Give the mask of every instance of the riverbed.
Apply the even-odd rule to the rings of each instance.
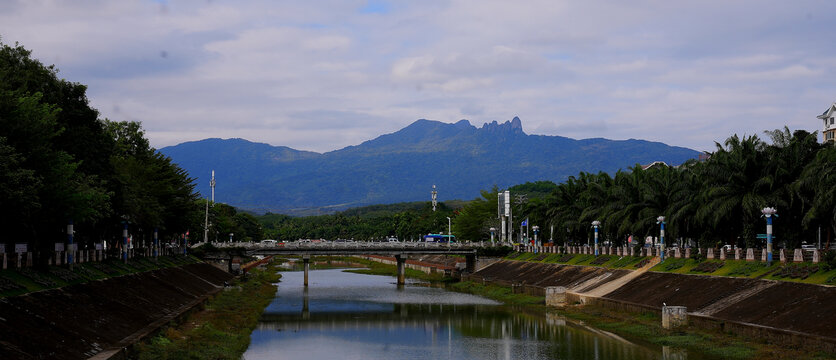
[[[247,360],[276,359],[385,359],[396,360],[419,359],[686,359],[699,359],[697,355],[646,344],[632,342],[615,335],[566,320],[552,314],[506,306],[489,299],[427,286],[419,282],[409,280],[405,286],[396,286],[396,279],[392,277],[348,273],[338,269],[310,271],[308,288],[303,287],[303,272],[284,272],[274,300],[264,311],[258,326],[251,336],[251,344],[243,358]]]

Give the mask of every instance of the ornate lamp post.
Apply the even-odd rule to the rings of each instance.
[[[657,224],[660,224],[660,261],[664,261],[665,251],[665,245],[664,241],[665,231],[665,216],[660,216],[658,217],[657,218]]]
[[[597,220],[596,220],[591,223],[594,229],[594,255],[597,256],[599,255],[598,245],[599,229],[601,222]]]
[[[534,234],[534,240],[535,246],[539,245],[538,239],[539,231],[539,226],[536,226],[536,225],[532,227]]]
[[[777,218],[777,209],[772,207],[766,207],[761,210],[764,217],[766,217],[767,227],[766,231],[767,239],[767,264],[771,266],[773,257],[772,254],[772,244],[773,230],[772,219],[773,215]]]

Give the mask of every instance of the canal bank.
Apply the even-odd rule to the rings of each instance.
[[[136,273],[20,295],[0,298],[0,359],[58,359],[117,358],[123,354],[125,348],[158,330],[191,309],[198,307],[214,294],[222,290],[224,282],[229,281],[233,276],[205,263],[195,263]]]
[[[268,260],[254,262],[241,267],[247,269],[246,274],[234,280],[230,285],[207,301],[204,308],[190,314],[178,325],[169,327],[155,337],[134,346],[130,352],[130,358],[143,360],[190,359],[226,359],[239,360],[250,345],[250,336],[265,308],[275,297],[277,283],[281,277],[276,266]]]
[[[651,333],[658,345],[674,345],[681,343],[690,348],[705,348],[723,357],[742,358],[785,358],[788,354],[805,358],[832,358],[831,340],[808,331],[834,331],[829,328],[832,302],[831,287],[804,288],[805,284],[779,284],[768,296],[750,298],[766,288],[750,287],[751,283],[736,279],[643,272],[637,275],[632,271],[585,266],[535,263],[503,260],[463,277],[463,282],[451,286],[454,290],[470,292],[511,302],[523,295],[535,298],[539,304],[544,304],[545,289],[554,285],[569,289],[568,306],[556,311],[569,317],[591,322],[618,333],[639,335]],[[729,318],[709,319],[703,314],[694,315],[690,325],[674,330],[661,329],[661,309],[664,303],[677,306],[681,301],[692,309],[712,311],[713,316],[748,316],[749,321],[765,321],[772,316],[773,324],[789,327],[784,328],[739,322]],[[791,319],[790,315],[798,315],[800,310],[811,312],[801,321]],[[750,300],[760,305],[744,311],[731,311],[735,309],[747,309]],[[798,299],[808,302],[799,306]],[[817,312],[817,306],[828,313]],[[807,333],[801,333],[798,328],[806,329]]]
[[[583,266],[538,263],[504,260],[472,274],[466,275],[465,280],[511,286],[528,293],[543,295],[548,287],[560,287],[565,289],[567,303],[591,304],[620,311],[660,314],[663,306],[684,306],[687,310],[688,320],[692,327],[731,333],[746,337],[761,339],[780,346],[799,347],[836,353],[836,329],[832,325],[836,320],[836,287],[769,280],[655,272],[646,269],[632,270],[611,269]]]

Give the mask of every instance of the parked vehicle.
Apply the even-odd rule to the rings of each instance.
[[[263,240],[259,243],[263,246],[270,247],[274,247],[277,245],[277,241],[275,240],[270,239],[267,239]]]

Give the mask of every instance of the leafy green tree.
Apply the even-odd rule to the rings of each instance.
[[[490,239],[490,227],[499,228],[499,222],[497,219],[497,209],[498,189],[495,185],[491,191],[481,190],[481,197],[471,201],[462,208],[455,217],[453,224],[453,232],[459,240],[482,241]]]

